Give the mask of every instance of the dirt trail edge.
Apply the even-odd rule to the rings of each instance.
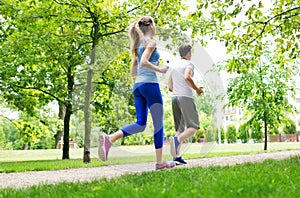
[[[145,163],[129,164],[113,165],[100,167],[82,168],[61,170],[49,171],[36,171],[16,173],[0,173],[0,189],[9,188],[24,188],[37,185],[48,184],[54,184],[64,182],[77,182],[90,181],[96,179],[117,177],[126,174],[132,174],[137,173],[154,171],[154,163],[150,162]],[[233,165],[245,163],[250,162],[260,162],[269,159],[281,160],[295,155],[300,156],[300,150],[290,151],[274,152],[259,154],[253,154],[232,156],[207,158],[193,159],[187,160],[188,164],[183,166],[178,166],[175,168],[191,167],[195,167],[200,166],[204,167],[213,166],[220,166]]]

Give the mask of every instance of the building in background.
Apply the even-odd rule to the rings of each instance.
[[[226,107],[224,111],[224,115],[223,124],[224,129],[226,130],[229,125],[234,125],[238,131],[239,126],[244,123],[242,123],[243,113],[241,109],[237,107],[233,106],[229,106],[231,107]]]

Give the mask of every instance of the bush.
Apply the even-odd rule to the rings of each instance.
[[[287,121],[288,122],[284,125],[283,132],[283,133],[288,134],[295,134],[296,132],[296,123],[294,121],[289,118]]]
[[[149,145],[153,143],[153,135],[150,135],[142,133],[137,133],[139,134],[135,134],[130,136],[125,137],[123,141],[124,145]]]
[[[235,125],[228,125],[227,130],[227,137],[228,143],[232,143],[236,142],[237,136],[236,132],[236,128]]]
[[[239,140],[240,138],[243,143],[247,143],[250,137],[249,130],[249,126],[246,124],[244,124],[240,126],[238,130],[238,131]]]

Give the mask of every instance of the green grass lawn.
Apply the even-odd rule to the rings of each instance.
[[[37,198],[41,197],[45,198],[70,197],[103,197],[107,198],[114,197],[129,197],[131,198],[150,197],[215,197],[219,198],[246,197],[254,198],[261,197],[272,197],[276,198],[281,197],[290,198],[300,197],[300,157],[298,156],[292,158],[279,161],[269,160],[259,163],[248,163],[241,165],[218,167],[212,167],[204,168],[200,167],[194,168],[181,168],[159,171],[148,172],[139,174],[125,175],[117,178],[96,180],[91,182],[63,183],[52,185],[44,185],[21,189],[4,189],[0,190],[0,197],[8,197],[21,198],[26,197]]]

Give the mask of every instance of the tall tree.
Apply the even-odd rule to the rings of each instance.
[[[74,104],[78,101],[78,96],[74,96],[78,74],[83,71],[90,71],[89,76],[95,78],[100,75],[92,75],[95,67],[101,71],[100,67],[95,60],[97,48],[100,42],[109,39],[111,35],[117,34],[126,31],[129,24],[144,14],[153,16],[158,26],[165,24],[172,28],[176,28],[176,21],[181,18],[180,12],[183,8],[180,0],[164,1],[143,1],[139,0],[129,1],[117,1],[67,0],[36,1],[28,0],[23,1],[11,0],[2,0],[1,5],[1,16],[5,19],[1,21],[1,34],[5,34],[6,38],[2,44],[1,57],[1,90],[6,100],[13,104],[20,110],[27,111],[46,104],[56,99],[65,112],[61,113],[64,120],[64,136],[63,159],[69,159],[69,127],[71,114],[79,107],[74,108]],[[84,155],[89,154],[89,110],[86,109],[86,138]],[[89,87],[87,93],[86,107],[88,108],[90,103],[89,98]],[[91,159],[87,155],[84,160],[87,162]],[[88,85],[93,78],[89,78]],[[116,57],[112,53],[110,57]]]
[[[247,73],[244,73],[230,79],[227,91],[229,101],[229,105],[233,105],[242,107],[251,112],[248,122],[253,125],[262,124],[264,131],[265,142],[264,149],[267,150],[267,142],[268,128],[275,128],[284,122],[285,114],[294,112],[293,106],[289,103],[288,98],[294,95],[294,84],[291,77],[293,74],[292,70],[285,70],[281,69],[281,66],[273,64],[274,60],[273,54],[265,54],[265,58],[261,60],[259,64]],[[296,71],[296,64],[293,71]]]
[[[10,24],[11,28],[10,34],[5,42],[2,43],[1,60],[1,86],[1,90],[4,95],[7,102],[12,104],[22,111],[26,111],[30,114],[35,107],[41,107],[51,101],[56,100],[65,107],[64,126],[64,138],[63,159],[69,159],[69,123],[72,112],[72,103],[75,80],[75,73],[78,66],[84,62],[86,52],[84,46],[87,43],[81,35],[77,33],[78,27],[75,22],[69,25],[68,16],[80,18],[80,15],[75,13],[71,10],[67,10],[52,1],[6,1],[1,8],[1,14],[4,18],[4,22]]]
[[[84,1],[80,2],[76,1],[60,2],[81,9],[83,17],[89,20],[86,22],[91,24],[90,33],[91,50],[89,66],[88,68],[87,83],[85,99],[85,131],[84,154],[83,162],[90,162],[90,136],[91,132],[90,109],[90,103],[92,83],[93,75],[95,67],[97,67],[96,61],[97,49],[99,49],[100,41],[105,41],[114,35],[124,33],[129,25],[140,16],[147,14],[153,16],[158,25],[162,25],[164,22],[170,26],[174,26],[174,20],[166,20],[169,19],[179,19],[180,13],[178,12],[182,9],[180,6],[181,2],[177,0],[167,2],[161,1],[153,2],[136,0],[138,1],[127,1],[123,2],[119,1],[105,1],[100,4],[94,1]],[[117,56],[115,53],[108,55],[113,58]],[[119,44],[114,46],[118,48]]]

